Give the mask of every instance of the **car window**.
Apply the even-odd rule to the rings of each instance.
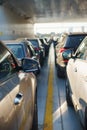
[[[30,40],[30,41],[33,45],[35,47],[39,47],[39,44],[37,40]]]
[[[84,60],[87,60],[87,37],[86,40],[85,38],[79,47],[76,53],[77,57]]]
[[[11,49],[11,50],[16,57],[22,59],[24,57],[24,53],[23,46],[20,44],[6,44],[9,49]]]
[[[73,36],[68,36],[66,41],[66,45],[65,43],[64,47],[69,48],[73,48],[77,49],[77,48],[84,38],[86,36],[78,35],[73,35],[75,36],[71,35]]]
[[[9,78],[9,76],[11,76],[16,70],[16,66],[14,61],[10,53],[10,52],[5,49],[4,48],[1,44],[0,46],[0,80],[4,78]]]

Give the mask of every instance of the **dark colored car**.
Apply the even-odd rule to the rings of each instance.
[[[76,111],[77,112],[81,122],[83,125],[85,129],[86,130],[87,130],[87,37],[85,37],[83,41],[82,41],[80,45],[77,49],[75,53],[74,53],[70,50],[65,50],[67,51],[63,52],[63,56],[64,58],[69,60],[66,68],[66,72],[67,76],[66,81],[66,96],[67,104],[70,106],[74,105],[74,107]]]
[[[45,56],[47,56],[49,52],[49,46],[50,48],[49,42],[48,44],[44,38],[39,38],[42,44],[42,45],[45,49]]]
[[[34,38],[34,39],[27,38],[27,40],[31,42],[33,46],[36,53],[40,55],[40,65],[42,66],[44,62],[45,56],[45,50],[43,46],[40,44],[42,44],[39,39],[35,38],[37,39]]]
[[[57,51],[56,56],[56,61],[57,73],[58,77],[61,77],[59,78],[67,76],[66,75],[66,67],[68,60],[63,58],[65,57],[62,56],[62,54],[65,50],[69,49],[73,51],[75,54],[75,52],[77,48],[80,44],[84,38],[86,35],[87,37],[87,33],[71,33],[67,35],[66,35],[62,43],[61,42],[58,44],[59,48],[59,51]]]
[[[38,54],[37,56],[34,50],[30,44],[30,42],[29,42],[24,39],[17,39],[19,40],[5,41],[4,42],[9,49],[11,49],[11,50],[16,57],[17,57],[20,62],[21,60],[21,59],[25,57],[35,59],[38,63],[38,69],[37,74],[40,73],[40,66]]]
[[[21,65],[19,62],[13,54],[5,45],[5,44],[0,41],[0,130],[17,130],[21,129],[25,130],[29,130],[33,129],[38,130],[38,126],[37,107],[37,100],[36,102],[37,96],[37,81],[35,76],[32,72],[32,71],[36,71],[38,69],[38,65],[36,61],[37,60],[31,59],[23,58],[21,62]],[[29,73],[30,72],[32,73]]]

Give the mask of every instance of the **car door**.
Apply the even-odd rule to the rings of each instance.
[[[76,88],[76,92],[78,103],[78,105],[80,112],[81,119],[85,119],[83,118],[84,116],[85,110],[87,102],[87,38],[86,38],[79,47],[76,53],[77,55],[76,61],[75,61],[77,64],[77,81]]]
[[[27,73],[25,73],[22,71],[18,71],[17,65],[16,62],[9,51],[3,49],[3,45],[2,47],[0,43],[0,129],[3,130],[28,130],[31,128],[32,124],[33,115],[34,107],[34,99],[33,95],[35,95],[35,78],[31,72],[31,74]]]
[[[76,90],[76,85],[78,81],[77,78],[77,65],[78,67],[76,60],[72,58],[68,61],[67,70],[67,72],[69,80],[69,82],[71,89],[70,87],[72,94],[72,100],[75,105],[76,103],[76,95],[77,97]]]
[[[0,44],[0,130],[16,130],[18,129],[17,122],[17,118],[15,109],[14,104],[10,96],[10,94],[13,90],[14,92],[15,84],[12,84],[12,80],[14,80],[14,81],[18,79],[16,73],[15,64],[13,64],[12,59],[10,54],[2,44]]]
[[[77,110],[78,108],[81,117],[83,120],[83,117],[84,115],[87,102],[87,61],[79,59],[76,59],[77,67],[77,73],[76,71],[77,75],[76,86],[75,85],[76,89],[75,87],[76,96],[75,94],[77,101],[76,99],[77,103],[76,106],[77,104]]]
[[[17,96],[16,94],[14,98],[15,98],[15,109],[17,114],[18,128],[18,130],[30,130],[30,129],[32,125],[33,114],[34,108],[33,98],[33,94],[35,94],[35,91],[34,93],[32,92],[36,90],[34,89],[36,88],[33,88],[31,79],[33,80],[33,84],[34,84],[34,80],[33,77],[30,76],[29,73],[26,74],[22,72],[19,73],[19,78],[20,82],[19,84],[19,88],[16,89],[18,89]],[[16,102],[20,102],[18,103],[16,103]],[[33,86],[35,87],[35,85]]]
[[[10,91],[9,95],[10,95],[11,100],[14,107],[16,118],[17,129],[20,130],[30,130],[31,126],[32,126],[32,122],[34,109],[34,97],[33,97],[35,94],[36,85],[35,82],[36,81],[35,78],[32,73],[28,74],[30,73],[25,73],[22,71],[17,71],[17,72],[11,79],[9,83],[8,87]]]

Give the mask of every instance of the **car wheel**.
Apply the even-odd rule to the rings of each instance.
[[[34,72],[33,73],[37,76],[39,73],[40,75],[40,68],[38,66],[38,70]]]
[[[38,70],[37,74],[40,74],[40,68],[38,66]]]
[[[85,109],[85,130],[87,130],[87,106]]]
[[[35,100],[34,111],[33,122],[32,126],[32,130],[38,130],[38,115],[37,102],[37,96]]]
[[[64,73],[60,68],[61,67],[57,66],[57,76],[60,78],[65,78],[65,74]]]
[[[67,84],[65,84],[66,88],[66,99],[67,103],[69,106],[73,106],[72,101],[70,96],[69,83],[68,79],[67,78],[65,83]]]

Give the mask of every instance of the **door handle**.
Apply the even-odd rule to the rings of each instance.
[[[77,68],[75,68],[74,71],[77,72]]]
[[[14,100],[14,104],[17,105],[21,103],[23,99],[23,94],[22,93],[18,93],[15,98]]]

